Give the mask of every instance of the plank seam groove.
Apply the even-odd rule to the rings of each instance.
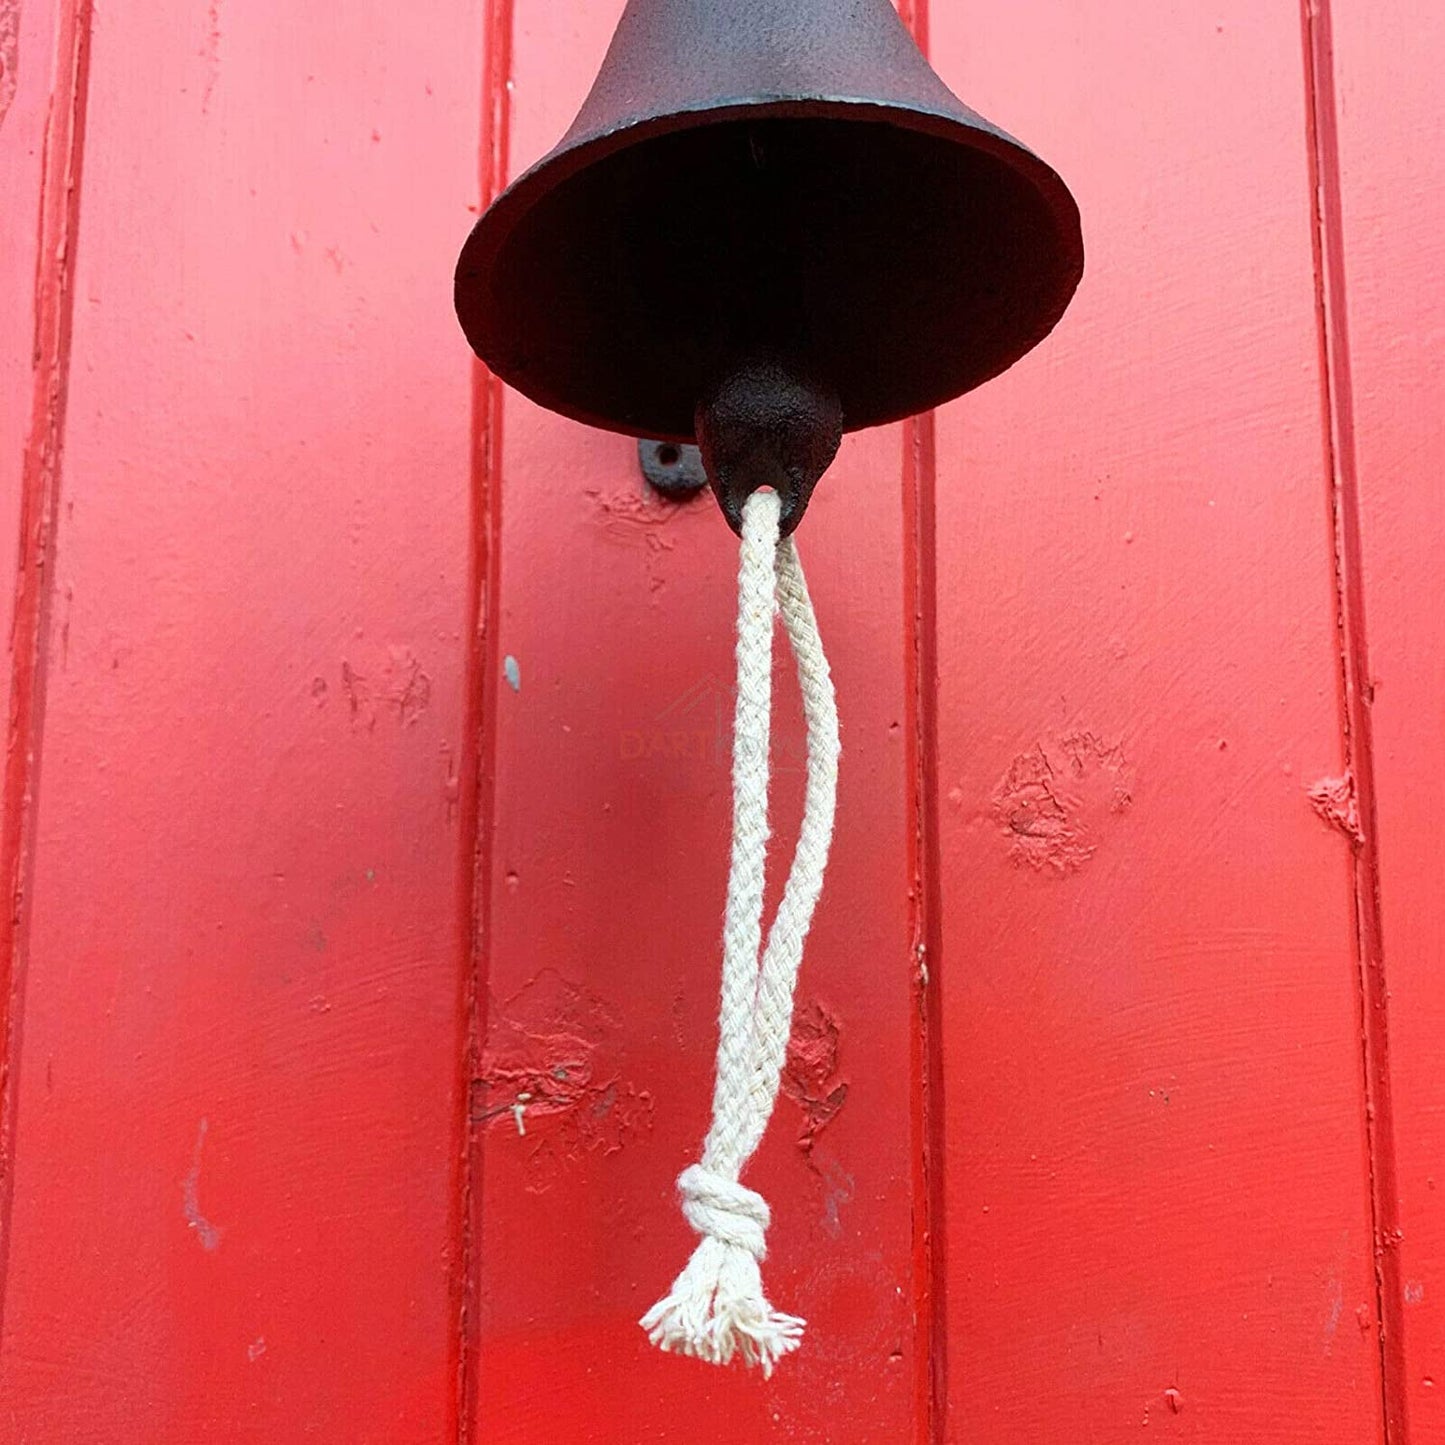
[[[76,0],[63,14],[57,54],[62,66],[51,94],[44,141],[37,244],[32,411],[23,464],[15,602],[10,642],[13,661],[4,783],[0,869],[7,905],[0,914],[0,1026],[5,1054],[0,1062],[0,1327],[3,1321],[10,1252],[17,1109],[17,1078],[23,1022],[24,953],[30,913],[29,882],[32,873],[35,805],[39,787],[52,600],[54,591],[56,530],[68,394],[76,261],[94,0]]]
[[[1353,849],[1352,870],[1361,1019],[1361,1054],[1366,1104],[1365,1132],[1373,1234],[1374,1271],[1379,1332],[1383,1426],[1386,1445],[1409,1445],[1403,1341],[1403,1299],[1398,1245],[1401,1236],[1388,1035],[1388,994],[1384,954],[1369,671],[1343,240],[1343,221],[1330,0],[1301,0],[1317,321],[1319,339],[1324,441],[1333,549],[1341,719],[1345,768],[1354,781],[1364,839]]]
[[[912,794],[913,827],[909,840],[911,966],[915,998],[912,1057],[915,1277],[918,1328],[914,1346],[917,1363],[916,1434],[930,1445],[944,1441],[947,1425],[947,1260],[944,1244],[945,1207],[943,1081],[940,993],[942,948],[940,864],[937,803],[936,470],[936,415],[932,411],[906,421],[903,430],[904,612],[912,633],[907,659],[908,776]],[[929,0],[899,0],[899,13],[925,58],[930,54]]]
[[[908,661],[909,749],[908,774],[913,796],[913,829],[910,836],[911,944],[916,1007],[913,1046],[915,1271],[918,1296],[918,1426],[921,1438],[935,1445],[945,1439],[947,1394],[946,1265],[944,1226],[944,1110],[940,994],[942,953],[940,852],[938,838],[937,759],[937,690],[935,481],[936,475],[935,417],[932,412],[909,420],[904,429],[905,612],[912,632]]]
[[[503,385],[478,361],[473,362],[470,561],[465,756],[461,783],[465,810],[460,831],[459,860],[463,873],[460,895],[467,951],[461,972],[463,1039],[458,1090],[458,1182],[455,1207],[454,1294],[457,1313],[455,1427],[456,1445],[473,1445],[477,1424],[480,1332],[477,1307],[482,1155],[472,1096],[481,1074],[491,943],[492,842],[495,805],[496,702],[499,674],[500,558]],[[484,11],[483,98],[479,147],[480,209],[484,210],[505,185],[510,141],[514,0],[486,0]]]

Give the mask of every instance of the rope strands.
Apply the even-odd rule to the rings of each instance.
[[[677,1178],[684,1216],[702,1238],[668,1294],[639,1321],[657,1347],[725,1365],[737,1357],[770,1375],[775,1363],[802,1342],[803,1319],[774,1310],[762,1292],[761,1267],[770,1212],[762,1196],[740,1183],[740,1175],[760,1143],[776,1100],[791,1024],[795,986],[807,935],[822,887],[833,830],[840,745],[835,694],[794,539],[779,539],[781,500],[772,490],[751,493],[743,508],[736,656],[737,684],[733,747],[733,833],[724,927],[719,1033],[712,1119],[699,1161]],[[797,667],[807,731],[807,771],[804,812],[789,876],[764,946],[762,928],[768,822],[773,621],[780,614]]]

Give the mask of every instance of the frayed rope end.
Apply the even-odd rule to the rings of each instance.
[[[703,1237],[669,1294],[642,1317],[640,1324],[656,1347],[724,1366],[736,1358],[770,1376],[777,1361],[800,1345],[805,1325],[803,1319],[773,1310],[763,1295],[758,1261],[748,1250],[712,1237]]]

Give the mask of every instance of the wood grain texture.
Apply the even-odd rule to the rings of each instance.
[[[174,1],[98,14],[94,40],[65,475],[50,671],[20,1081],[0,1435],[37,1445],[320,1440],[402,1445],[455,1439],[456,1320],[451,1277],[458,1175],[459,966],[464,954],[454,779],[462,740],[469,441],[468,364],[451,315],[448,276],[475,191],[481,8],[468,2],[433,7],[428,25],[394,6],[352,6],[344,25],[328,10],[279,4],[198,6]]]
[[[1354,385],[1335,427],[1345,446],[1357,533],[1359,686],[1371,733],[1370,788],[1362,813],[1365,902],[1378,890],[1380,956],[1387,991],[1394,1134],[1380,1145],[1393,1153],[1393,1193],[1382,1200],[1381,1277],[1398,1329],[1384,1341],[1394,1383],[1392,1445],[1445,1439],[1445,1073],[1440,1064],[1445,1027],[1445,908],[1439,835],[1445,795],[1445,588],[1440,565],[1441,518],[1445,511],[1445,414],[1439,402],[1445,371],[1445,194],[1438,165],[1428,162],[1445,145],[1445,109],[1437,66],[1445,50],[1445,17],[1437,8],[1394,0],[1370,5],[1334,0],[1325,13],[1332,24],[1334,162],[1324,195],[1335,200],[1336,290],[1330,320]]]
[[[1087,277],[1057,335],[1005,378],[940,414],[938,440],[940,779],[943,853],[950,1441],[1107,1441],[1138,1431],[1203,1442],[1379,1441],[1381,1420],[1349,840],[1314,815],[1305,787],[1341,767],[1328,467],[1323,458],[1300,19],[1290,5],[1134,3],[1065,9],[1043,1],[1002,7],[963,2],[932,14],[934,61],[963,95],[1037,146],[1075,186],[1086,223]]]
[[[906,717],[899,428],[852,439],[811,507],[803,552],[845,717],[838,843],[802,970],[798,1043],[783,1100],[749,1178],[774,1208],[766,1280],[773,1302],[809,1319],[807,1347],[771,1380],[658,1354],[635,1323],[684,1263],[694,1238],[679,1213],[672,1181],[698,1150],[709,1109],[727,856],[736,543],[707,496],[680,510],[645,493],[633,444],[553,417],[507,394],[503,450],[500,650],[504,677],[497,720],[487,1038],[473,1116],[482,1131],[478,1441],[663,1440],[899,1441],[915,1437],[910,1048],[912,1023],[907,838],[913,823],[903,733]],[[563,133],[598,65],[621,5],[517,0],[513,58],[512,171],[531,162]],[[777,859],[785,860],[801,803],[802,731],[792,685],[779,681]],[[686,195],[657,197],[657,205],[686,209]]]

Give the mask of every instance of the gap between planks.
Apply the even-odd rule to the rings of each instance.
[[[460,972],[461,1047],[457,1085],[457,1178],[453,1196],[452,1294],[456,1316],[454,1420],[450,1433],[459,1445],[473,1445],[478,1417],[480,1326],[477,1311],[478,1265],[481,1231],[481,1133],[474,1119],[472,1096],[487,1028],[486,1007],[492,936],[493,821],[495,806],[496,702],[500,673],[499,647],[502,429],[503,386],[478,360],[473,363],[470,550],[467,641],[465,742],[460,781],[463,802],[459,838],[461,937],[465,940]],[[504,188],[510,145],[514,0],[485,0],[479,154],[479,213]]]
[[[1312,225],[1327,491],[1333,548],[1341,721],[1346,774],[1353,780],[1363,837],[1353,850],[1352,864],[1355,946],[1359,978],[1362,1066],[1366,1108],[1365,1128],[1380,1355],[1383,1430],[1385,1445],[1409,1445],[1402,1283],[1398,1245],[1401,1235],[1388,1034],[1387,987],[1381,909],[1379,855],[1369,670],[1346,292],[1338,124],[1330,0],[1301,0]]]

